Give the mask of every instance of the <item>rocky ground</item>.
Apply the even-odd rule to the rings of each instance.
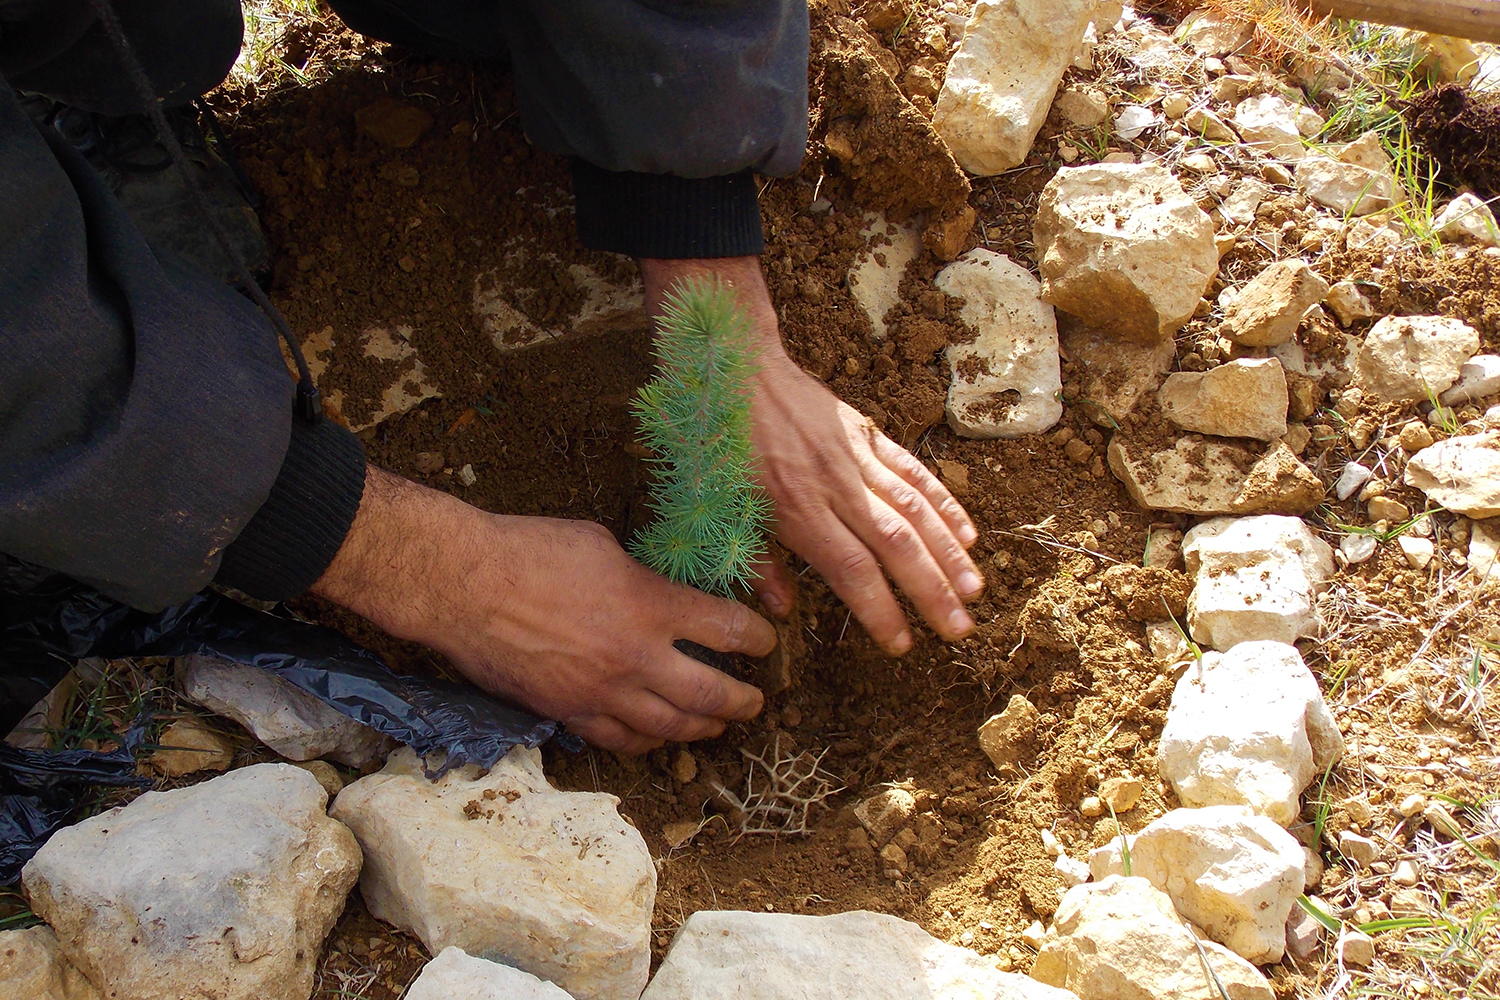
[[[758,995],[902,996],[1187,997],[1500,996],[1500,777],[1493,731],[1500,624],[1493,602],[1500,528],[1500,236],[1487,200],[1500,194],[1489,146],[1500,55],[1450,40],[1300,21],[1275,0],[1176,4],[815,2],[812,141],[800,175],[764,182],[768,277],[795,357],[927,461],[974,512],[989,586],[974,638],[950,646],[927,635],[903,662],[884,660],[813,576],[804,577],[792,681],[760,719],[717,740],[628,760],[547,749],[430,783],[411,756],[257,678],[205,662],[90,664],[32,729],[68,744],[108,741],[146,688],[172,699],[149,768],[159,791],[104,796],[32,862],[15,905],[0,946],[0,970],[32,997],[528,996],[647,997]],[[494,510],[594,519],[623,535],[639,525],[645,485],[627,402],[650,366],[639,289],[626,262],[573,247],[565,166],[524,141],[503,68],[449,65],[363,43],[312,7],[257,6],[248,67],[216,100],[257,186],[276,257],[274,292],[312,355],[325,393],[379,463]],[[350,631],[409,672],[446,666],[311,601],[300,611]]]

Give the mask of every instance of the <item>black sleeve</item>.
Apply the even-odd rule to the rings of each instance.
[[[67,144],[36,129],[7,85],[0,81],[0,551],[81,580],[134,607],[153,611],[184,599],[213,579],[226,549],[256,518],[262,525],[235,561],[239,578],[317,575],[332,558],[357,507],[364,466],[357,441],[290,448],[293,384],[269,324],[247,300],[209,276],[152,252],[92,168]],[[304,515],[285,504],[257,517],[268,497],[298,481],[304,494],[319,475],[342,500],[337,512],[303,519],[326,525],[347,515],[348,521],[303,537],[306,551],[279,573],[272,553],[283,547],[263,540]],[[322,472],[309,472],[313,453],[322,457]],[[247,570],[259,543],[261,565]]]
[[[739,256],[759,253],[764,247],[753,172],[785,177],[799,169],[807,141],[808,14],[805,0],[515,0],[505,18],[515,69],[522,122],[533,142],[573,158],[580,238],[590,247],[645,257]]]

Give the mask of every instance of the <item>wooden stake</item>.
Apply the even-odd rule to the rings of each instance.
[[[1319,15],[1328,15],[1406,27],[1427,32],[1489,42],[1500,43],[1500,0],[1296,0],[1304,7]]]

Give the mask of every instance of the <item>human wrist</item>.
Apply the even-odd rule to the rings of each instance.
[[[398,637],[420,640],[445,616],[444,607],[453,595],[445,595],[436,581],[438,560],[465,549],[459,508],[466,507],[461,501],[369,465],[359,507],[341,548],[310,592],[352,610]],[[446,553],[439,551],[432,539],[443,537]]]
[[[769,295],[759,257],[755,256],[679,259],[643,258],[638,260],[645,288],[647,310],[653,315],[659,314],[662,301],[677,281],[697,277],[713,277],[737,291],[740,304],[750,320],[752,336],[761,362],[773,364],[787,359],[780,335],[778,318]]]

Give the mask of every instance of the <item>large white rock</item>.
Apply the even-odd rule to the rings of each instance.
[[[1169,449],[1152,451],[1118,433],[1106,449],[1110,470],[1120,479],[1135,502],[1146,509],[1203,515],[1280,513],[1299,514],[1315,508],[1324,498],[1323,484],[1284,443],[1276,442],[1260,456],[1234,442],[1183,436]]]
[[[1184,806],[1244,805],[1286,827],[1299,815],[1299,794],[1324,769],[1341,758],[1345,746],[1316,681],[1295,647],[1281,642],[1244,642],[1221,654],[1208,654],[1185,672],[1174,691],[1159,746],[1158,763],[1161,776],[1170,782]]]
[[[965,301],[959,316],[978,334],[973,342],[946,348],[951,377],[946,410],[948,422],[960,436],[976,438],[1013,438],[1048,430],[1062,415],[1060,365],[1056,320],[1052,306],[1040,299],[1040,285],[1030,272],[1005,256],[985,249],[970,250],[936,276],[936,288]]]
[[[1215,806],[1198,809],[1175,809],[1149,824],[1136,835],[1131,845],[1132,874],[1146,879],[1170,896],[1178,912],[1214,939],[1258,966],[1279,961],[1284,950],[1286,921],[1304,887],[1304,861],[1301,843],[1277,823],[1242,806]]]
[[[1043,284],[1042,298],[1097,329],[1151,345],[1173,335],[1189,321],[1217,272],[1219,259],[1213,223],[1166,168],[1153,164],[1103,164],[1063,169],[1046,185],[1037,212],[1033,233]]]
[[[868,213],[861,234],[867,244],[848,273],[847,280],[851,295],[870,320],[874,337],[882,341],[888,332],[884,316],[900,299],[899,285],[909,265],[922,251],[922,234],[915,226],[891,224],[879,213]]]
[[[397,746],[393,740],[341,713],[269,671],[196,654],[178,661],[176,678],[186,699],[239,723],[278,754],[290,760],[303,761],[327,757],[353,767],[363,767],[391,752]]]
[[[1184,372],[1169,374],[1157,396],[1164,416],[1183,429],[1199,433],[1228,437],[1244,437],[1267,441],[1280,440],[1287,432],[1288,389],[1284,369],[1275,358],[1234,360],[1203,373]]]
[[[404,995],[404,1000],[571,1000],[570,995],[554,984],[510,966],[473,957],[457,947],[448,947],[428,963]]]
[[[1469,401],[1500,393],[1500,355],[1475,355],[1462,365],[1457,381],[1438,398],[1443,406],[1458,406]]]
[[[998,971],[990,959],[935,939],[915,924],[888,915],[859,911],[819,917],[792,914],[704,910],[691,915],[679,930],[656,975],[641,1000],[951,1000],[1074,1000],[1070,994],[1040,984],[1024,976]]]
[[[1169,897],[1143,878],[1115,876],[1069,889],[1058,907],[1053,926],[1048,930],[1030,975],[1039,981],[1072,991],[1082,1000],[1224,1000],[1213,979],[1222,985],[1230,1000],[1272,1000],[1274,994],[1264,976],[1246,960],[1213,941],[1198,941],[1189,926],[1178,916]],[[1215,978],[1203,966],[1208,961]]]
[[[1355,360],[1355,385],[1384,402],[1418,402],[1437,397],[1457,381],[1463,366],[1480,348],[1478,332],[1461,320],[1436,316],[1388,316],[1376,323],[1367,334]]]
[[[1097,0],[978,0],[957,51],[950,60],[931,124],[963,169],[980,177],[997,174],[1023,163],[1045,120],[1064,74],[1094,14]]]
[[[1433,228],[1441,241],[1448,242],[1467,242],[1489,247],[1500,246],[1500,227],[1489,205],[1470,192],[1458,196],[1444,208],[1434,221]]]
[[[1087,327],[1067,317],[1058,329],[1062,350],[1074,366],[1080,385],[1080,407],[1088,418],[1101,426],[1114,428],[1124,424],[1139,402],[1175,364],[1175,342],[1169,338],[1154,344],[1132,343]]]
[[[1308,309],[1322,301],[1330,290],[1330,285],[1303,260],[1291,259],[1272,263],[1241,289],[1225,311],[1224,333],[1234,343],[1254,347],[1273,347],[1291,341]]]
[[[538,752],[516,747],[482,778],[473,766],[453,771],[434,783],[424,776],[420,759],[407,748],[395,753],[382,771],[351,784],[337,798],[331,813],[352,828],[366,854],[361,891],[372,914],[419,937],[432,954],[454,945],[477,957],[501,961],[557,984],[580,1000],[636,1000],[648,977],[650,924],[657,877],[643,837],[615,810],[619,800],[608,794],[556,791],[545,778]]]
[[[327,794],[310,773],[289,764],[263,764],[241,769],[185,789],[146,793],[131,803],[57,832],[26,866],[22,877],[34,911],[56,930],[61,950],[107,997],[152,1000],[211,997],[217,1000],[304,1000],[310,995],[322,942],[334,924],[360,871],[360,851],[348,829],[325,814]]]
[[[54,932],[47,925],[37,925],[28,929],[0,932],[0,987],[4,988],[7,1000],[100,1000],[100,994],[84,975],[62,955]]]
[[[1189,576],[1194,577],[1194,589],[1189,597],[1188,616],[1190,631],[1197,642],[1224,651],[1241,642],[1263,639],[1289,643],[1319,631],[1315,599],[1333,575],[1334,567],[1332,547],[1316,536],[1300,518],[1272,515],[1234,519],[1218,518],[1193,527],[1184,537],[1183,554]]]
[[[1489,432],[1456,436],[1429,446],[1411,457],[1405,471],[1405,483],[1423,491],[1434,504],[1479,520],[1500,516],[1500,432]]]
[[[1303,159],[1306,153],[1298,126],[1298,106],[1275,94],[1264,94],[1244,100],[1237,107],[1233,122],[1235,128],[1251,148],[1263,154],[1277,159],[1294,162]]]
[[[1343,215],[1363,216],[1389,209],[1405,196],[1394,176],[1392,165],[1376,133],[1367,133],[1358,140],[1334,151],[1334,155],[1314,154],[1305,157],[1297,166],[1296,179],[1298,188],[1313,200]]]

